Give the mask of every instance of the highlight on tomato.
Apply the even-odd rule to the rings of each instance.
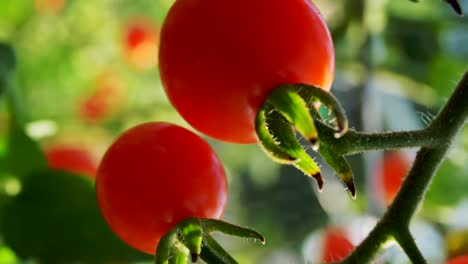
[[[42,14],[48,15],[52,15],[57,14],[61,12],[65,6],[66,2],[66,0],[34,0],[34,5],[37,11]]]
[[[153,23],[144,19],[136,19],[127,24],[124,35],[124,53],[126,58],[130,65],[140,70],[148,70],[154,68],[158,63],[159,37],[159,28]]]
[[[395,151],[390,152],[385,152],[382,161],[378,163],[373,173],[373,177],[377,177],[376,182],[376,190],[382,194],[381,196],[385,205],[389,205],[393,201],[410,169],[411,165],[410,159],[403,152]]]
[[[66,144],[49,145],[45,150],[45,154],[47,162],[49,167],[54,169],[61,170],[86,176],[93,179],[95,178],[98,166],[98,162],[91,151],[87,148],[83,146],[78,145]]]
[[[81,119],[86,122],[91,123],[102,121],[113,113],[122,105],[125,98],[125,90],[121,79],[117,74],[107,71],[97,76],[93,89],[79,104],[78,114]]]
[[[247,0],[228,1],[208,0],[201,1],[177,0],[168,13],[161,31],[159,58],[159,66],[162,83],[170,101],[185,120],[197,130],[216,139],[229,142],[246,144],[257,143],[255,127],[255,117],[270,92],[281,85],[302,83],[317,86],[326,91],[330,90],[334,74],[334,53],[333,44],[328,28],[318,10],[311,1],[297,0],[259,0],[255,1]]]
[[[156,247],[161,238],[183,220],[190,217],[218,219],[222,216],[227,201],[227,185],[224,169],[219,159],[208,143],[192,132],[186,129],[169,123],[159,122],[153,122],[138,125],[124,132],[110,147],[105,154],[101,162],[96,179],[96,188],[98,203],[101,211],[110,228],[124,241],[131,246],[149,254],[155,254]]]

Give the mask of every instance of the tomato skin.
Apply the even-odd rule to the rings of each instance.
[[[179,222],[188,217],[211,218],[221,218],[227,198],[227,185],[223,167],[215,153],[205,141],[187,129],[167,123],[158,122],[139,125],[127,131],[119,137],[107,151],[100,165],[96,181],[96,188],[98,203],[102,213],[112,230],[124,241],[135,248],[150,254],[154,254],[159,239]]]
[[[270,91],[280,85],[290,83],[303,83],[315,85],[329,91],[332,83],[334,71],[334,52],[332,40],[327,27],[317,8],[308,0],[239,0],[235,1],[221,0],[177,0],[171,8],[162,27],[159,58],[161,79],[166,92],[171,102],[186,121],[200,131],[214,138],[228,142],[248,144],[257,142],[254,126],[255,116]]]
[[[324,236],[323,249],[323,253],[321,263],[329,263],[333,262],[340,261],[350,254],[354,248],[354,246],[349,239],[348,239],[344,230],[334,227],[336,228],[330,228],[325,231]]]
[[[62,170],[69,172],[80,174],[87,176],[91,178],[94,178],[96,174],[98,165],[91,152],[87,149],[79,146],[69,145],[57,145],[48,147],[45,151],[47,161],[50,168]]]
[[[447,263],[448,264],[468,264],[468,255],[463,255],[465,256],[460,256],[449,260]]]

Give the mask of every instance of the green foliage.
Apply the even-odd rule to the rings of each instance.
[[[44,170],[29,174],[22,183],[22,191],[7,204],[3,212],[3,219],[1,229],[6,243],[22,258],[37,258],[46,263],[59,263],[77,261],[93,262],[98,261],[147,259],[148,257],[130,248],[118,239],[107,226],[98,208],[93,185],[88,179],[60,171]]]
[[[32,172],[43,169],[47,167],[44,155],[38,144],[29,137],[17,122],[18,121],[12,119],[10,126],[7,154],[4,160],[5,171],[18,177],[22,177]]]

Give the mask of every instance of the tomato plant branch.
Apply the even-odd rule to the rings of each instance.
[[[417,246],[413,237],[410,232],[408,228],[403,228],[397,232],[396,231],[393,235],[394,240],[395,239],[405,252],[413,264],[414,263],[426,263],[426,261],[421,252]]]
[[[416,159],[397,196],[387,211],[369,235],[343,263],[368,263],[377,253],[385,242],[390,238],[402,230],[407,230],[410,222],[418,207],[423,200],[426,192],[435,173],[445,157],[454,139],[466,122],[468,115],[468,105],[466,101],[468,97],[468,72],[466,72],[449,100],[442,110],[426,130],[443,139],[444,143],[431,147],[422,147],[417,154]],[[399,244],[408,252],[413,245],[404,242]]]
[[[316,122],[316,126],[319,132],[321,141],[334,149],[336,153],[343,155],[349,155],[361,153],[366,151],[379,150],[385,150],[418,147],[435,147],[445,143],[445,139],[435,136],[433,130],[429,129],[425,129],[412,131],[373,133],[360,132],[350,129],[345,135],[338,139],[333,136],[334,130],[330,128],[326,125],[320,122]]]

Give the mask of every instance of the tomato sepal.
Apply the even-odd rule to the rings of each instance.
[[[320,130],[316,129],[323,125],[334,130],[333,138],[341,138],[348,130],[348,121],[344,109],[336,98],[331,94],[316,86],[304,84],[295,84],[293,85],[282,85],[272,91],[265,102],[257,113],[255,125],[259,144],[264,151],[276,162],[293,165],[307,175],[313,177],[317,182],[319,191],[323,189],[324,182],[320,169],[314,160],[305,150],[296,137],[296,130],[303,136],[311,142],[312,149],[318,152],[335,171],[346,186],[352,197],[356,198],[356,191],[353,178],[353,174],[345,158],[335,152],[333,146],[319,144]],[[321,104],[329,109],[334,117],[329,124],[322,123],[322,118],[316,107]]]
[[[157,245],[155,257],[155,264],[182,264],[186,263],[189,254],[192,262],[196,262],[200,257],[208,263],[237,263],[222,246],[211,237],[210,233],[218,231],[230,235],[248,238],[253,238],[265,243],[265,239],[261,234],[254,230],[231,224],[220,220],[212,219],[201,219],[193,217],[184,219],[162,237]]]
[[[207,234],[205,237],[203,245],[203,249],[200,257],[207,263],[233,264],[237,264],[238,262],[219,244],[211,235]]]
[[[340,179],[346,186],[353,199],[357,198],[356,197],[356,190],[354,182],[354,178],[353,173],[348,163],[344,157],[339,155],[334,154],[327,146],[322,146],[318,152],[329,166],[334,170]]]
[[[311,116],[317,119],[320,119],[320,116],[317,111],[313,105],[313,103],[320,103],[327,107],[330,111],[331,110],[335,117],[334,121],[337,125],[334,127],[335,133],[335,138],[339,138],[345,134],[348,130],[348,120],[346,116],[345,112],[343,108],[337,99],[331,94],[318,87],[312,85],[302,84],[297,84],[293,86],[295,90],[303,99],[308,105],[310,112]]]
[[[272,107],[297,129],[297,131],[309,141],[316,150],[318,147],[318,134],[306,103],[299,94],[295,92],[291,85],[283,85],[271,91],[266,102],[272,105]]]
[[[280,146],[278,141],[274,137],[269,130],[269,125],[267,121],[267,113],[270,113],[272,110],[269,105],[264,105],[266,106],[262,107],[256,117],[255,127],[258,140],[259,144],[266,154],[272,159],[279,163],[284,164],[292,164],[298,160],[297,155]]]

